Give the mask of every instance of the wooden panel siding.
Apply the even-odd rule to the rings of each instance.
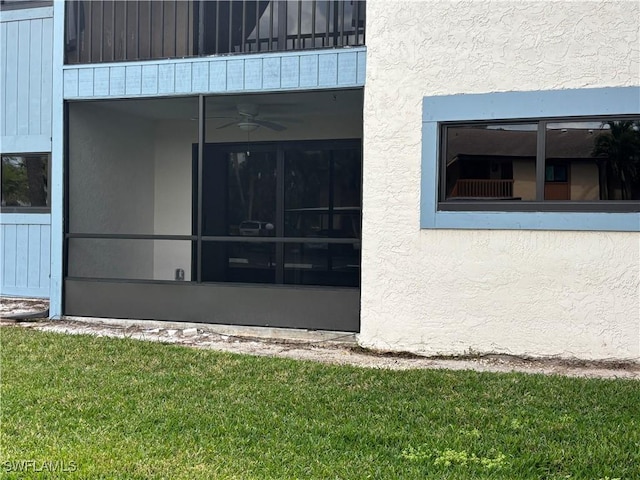
[[[52,70],[53,21],[51,8],[37,8],[35,12],[28,9],[2,13],[0,25],[0,99],[0,143],[3,153],[50,152],[51,148],[52,100]]]
[[[208,94],[237,92],[260,92],[286,90],[364,87],[366,47],[358,47],[353,49],[257,54],[242,56],[136,62],[75,66],[65,66],[64,71],[64,99],[116,98],[162,95]]]
[[[51,238],[50,214],[3,214],[0,224],[0,294],[5,295],[32,297],[49,297],[49,292],[51,254],[50,245]]]

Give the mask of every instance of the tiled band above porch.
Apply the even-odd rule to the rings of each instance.
[[[362,87],[365,82],[366,47],[349,48],[296,52],[255,54],[187,59],[81,65],[64,67],[64,99],[86,99],[228,93],[240,93]]]

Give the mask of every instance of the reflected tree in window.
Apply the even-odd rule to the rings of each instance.
[[[232,225],[236,226],[245,221],[252,221],[275,222],[275,157],[270,154],[259,152],[250,152],[248,156],[246,152],[229,153],[229,219]]]
[[[2,206],[7,207],[47,207],[48,190],[47,179],[48,175],[47,156],[40,155],[18,156],[2,156]]]
[[[27,189],[26,170],[20,157],[2,157],[2,206],[20,206],[19,199],[26,198],[28,193]]]
[[[595,137],[593,155],[597,157],[600,179],[600,198],[610,200],[618,199],[625,200],[640,199],[640,120],[624,120],[622,121],[608,121],[603,124],[603,128],[608,130]]]

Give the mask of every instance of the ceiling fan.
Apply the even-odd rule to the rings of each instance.
[[[251,132],[261,127],[276,131],[282,131],[286,129],[286,127],[280,124],[270,120],[259,117],[259,107],[257,104],[243,103],[237,105],[237,111],[238,115],[235,120],[220,126],[216,129],[223,129],[231,126],[235,126],[246,132]],[[234,118],[232,117],[218,117],[221,118]]]

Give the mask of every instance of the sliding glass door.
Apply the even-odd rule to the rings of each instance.
[[[202,282],[225,282],[357,287],[360,279],[361,154],[359,141],[326,141],[322,142],[289,142],[243,145],[206,145],[202,172],[201,257],[194,256],[194,280],[199,270]],[[198,235],[198,216],[194,220],[194,235]]]

